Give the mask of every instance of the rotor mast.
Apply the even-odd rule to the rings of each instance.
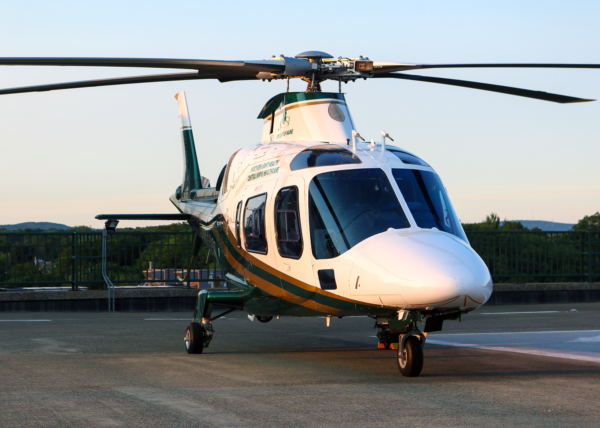
[[[318,51],[307,51],[302,53],[295,56],[295,58],[303,59],[308,60],[311,65],[311,71],[310,77],[306,76],[300,77],[303,81],[307,82],[308,86],[307,87],[306,92],[321,92],[321,88],[320,84],[322,80],[320,72],[322,68],[322,63],[323,59],[330,59],[334,57],[324,52]]]

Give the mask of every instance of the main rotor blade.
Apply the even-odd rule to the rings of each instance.
[[[83,88],[105,86],[128,84],[172,81],[217,78],[214,76],[204,76],[197,73],[177,73],[173,74],[167,74],[140,76],[94,80],[72,82],[64,83],[50,84],[22,87],[3,89],[0,90],[0,95],[35,92],[40,92],[65,89]]]
[[[490,64],[483,63],[481,64],[426,64],[414,65],[419,69],[444,68],[582,68],[593,69],[600,68],[600,64],[569,64],[547,63],[488,63]]]
[[[371,78],[393,78],[435,83],[463,87],[489,91],[519,96],[553,102],[560,103],[570,103],[596,101],[592,99],[585,99],[555,94],[539,91],[535,91],[511,87],[483,83],[459,80],[416,75],[412,75],[400,73],[389,73],[387,74],[376,74]]]
[[[239,61],[202,60],[186,59],[163,59],[141,58],[60,58],[41,57],[35,58],[0,57],[0,65],[19,66],[71,66],[94,67],[113,67],[146,68],[190,69],[197,70],[202,74],[210,74],[239,75],[254,76],[258,73],[263,72],[281,73],[285,68],[285,60]]]
[[[487,64],[483,63],[477,64],[414,64],[400,63],[382,62],[374,61],[372,73],[377,74],[421,69],[444,68],[571,68],[594,69],[600,68],[600,64],[563,64],[541,63],[491,63]]]

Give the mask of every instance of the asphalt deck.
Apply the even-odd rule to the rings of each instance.
[[[200,356],[185,353],[183,337],[191,316],[181,312],[113,313],[0,313],[0,427],[351,427],[444,426],[600,427],[600,303],[570,304],[484,307],[456,322],[446,321],[443,332],[429,334],[425,352],[425,364],[420,378],[404,378],[398,371],[394,351],[377,349],[373,319],[361,318],[332,319],[328,329],[324,318],[284,318],[265,324],[249,321],[245,313],[238,311],[214,322],[216,333],[211,346]]]

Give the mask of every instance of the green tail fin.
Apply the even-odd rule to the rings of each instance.
[[[192,196],[192,192],[202,188],[202,182],[197,157],[192,129],[187,106],[186,98],[184,92],[178,92],[175,97],[178,101],[179,105],[179,117],[181,122],[182,138],[184,161],[184,170],[183,181],[181,187],[181,195],[180,199],[190,199]]]

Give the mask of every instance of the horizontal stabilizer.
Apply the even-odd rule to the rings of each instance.
[[[96,219],[101,220],[171,220],[186,221],[192,217],[188,214],[100,214],[95,217]]]

